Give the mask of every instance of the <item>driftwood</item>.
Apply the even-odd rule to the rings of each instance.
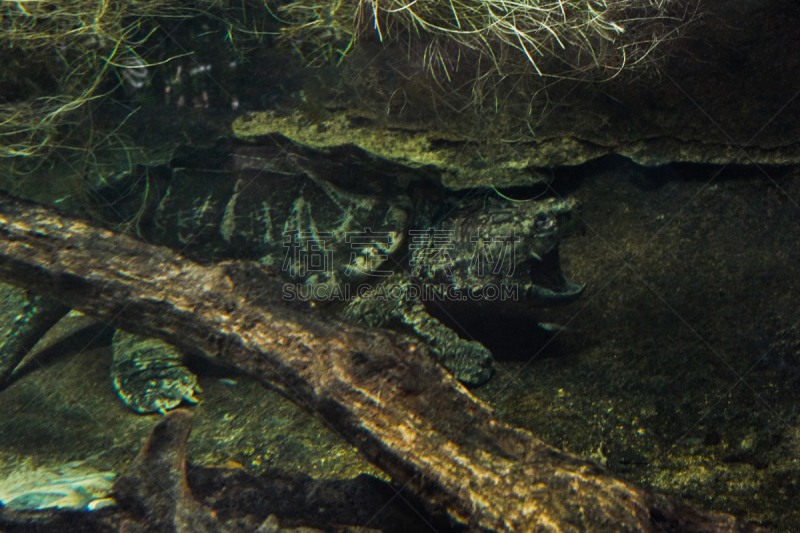
[[[212,511],[193,498],[186,476],[186,447],[191,429],[191,413],[180,409],[171,412],[156,425],[139,455],[131,461],[125,473],[116,480],[113,491],[118,506],[125,512],[133,514],[139,511],[148,523],[146,531],[185,533],[226,533],[226,529],[221,525]],[[124,527],[120,529],[135,531],[134,526]]]
[[[319,415],[397,482],[407,486],[457,520],[477,530],[572,532],[650,531],[697,532],[754,530],[729,516],[701,511],[653,494],[615,477],[601,466],[554,449],[523,430],[510,427],[496,418],[494,412],[433,363],[425,347],[384,332],[339,323],[280,300],[282,281],[251,264],[232,262],[203,266],[183,258],[176,253],[9,196],[0,196],[0,279],[58,299],[76,309],[127,330],[161,338],[185,350],[200,353],[238,367],[263,380],[276,384],[295,402]]]

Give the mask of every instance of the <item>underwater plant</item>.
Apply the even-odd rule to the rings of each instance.
[[[284,31],[284,37],[312,64],[324,60],[341,59],[359,39],[375,37],[382,42],[393,39],[424,46],[423,63],[434,75],[449,79],[450,74],[472,58],[488,59],[493,69],[502,74],[526,70],[544,76],[575,77],[594,70],[613,75],[620,72],[651,66],[660,56],[655,52],[663,41],[676,37],[679,29],[694,16],[697,8],[694,0],[329,0],[298,0],[280,8],[279,13],[291,22]]]
[[[146,17],[167,14],[175,8],[166,0],[143,2],[113,2],[106,0],[38,0],[30,1],[6,2],[0,24],[0,43],[4,50],[0,83],[4,97],[0,104],[0,156],[34,156],[64,140],[56,139],[59,128],[80,123],[83,118],[78,112],[100,96],[99,89],[104,79],[118,67],[122,69],[139,64],[135,49],[141,42],[139,36]]]
[[[150,80],[153,67],[172,61],[174,55],[164,55],[161,43],[169,37],[169,27],[178,27],[184,21],[201,15],[218,16],[226,10],[225,0],[132,0],[27,0],[5,2],[0,17],[0,44],[4,51],[0,56],[0,152],[5,178],[22,173],[30,173],[43,164],[68,166],[75,178],[104,182],[106,177],[128,171],[138,162],[139,149],[125,131],[126,115],[135,112],[135,106],[121,105],[101,122],[99,105],[122,86],[128,94],[142,89]]]
[[[257,46],[262,38],[261,26],[248,19],[248,28],[241,27],[247,15],[241,6],[232,7],[223,0],[24,0],[4,2],[0,16],[0,97],[0,187],[24,196],[34,193],[40,201],[62,201],[68,198],[84,207],[97,187],[114,183],[121,177],[134,172],[137,164],[152,162],[154,156],[143,135],[141,126],[132,125],[130,120],[140,107],[154,102],[154,75],[181,71],[176,58],[188,56],[193,60],[195,50],[187,40],[202,34],[207,21],[213,21],[216,41],[223,54],[239,57],[247,46]],[[41,179],[47,187],[39,187],[34,182]],[[260,0],[251,3],[264,9]],[[181,38],[175,34],[182,25]]]

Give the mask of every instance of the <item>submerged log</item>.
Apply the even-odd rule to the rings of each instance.
[[[340,323],[281,300],[283,282],[250,263],[228,262],[203,267],[165,248],[155,247],[37,205],[0,194],[0,276],[2,280],[57,299],[85,313],[132,332],[161,338],[180,348],[236,366],[281,388],[298,405],[316,413],[381,469],[460,522],[478,530],[572,532],[641,531],[652,532],[725,532],[755,530],[730,516],[698,510],[651,493],[619,479],[594,462],[568,455],[542,442],[526,431],[509,426],[434,363],[424,347],[387,332]]]
[[[156,425],[139,455],[132,460],[125,472],[114,483],[113,494],[121,510],[146,523],[146,529],[141,530],[161,533],[227,533],[227,529],[219,522],[213,512],[194,498],[188,484],[186,474],[186,449],[191,427],[191,414],[187,411],[179,409],[171,412]],[[136,530],[131,524],[129,530]]]

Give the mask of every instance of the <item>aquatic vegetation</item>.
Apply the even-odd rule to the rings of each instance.
[[[149,81],[152,67],[173,60],[173,55],[162,55],[153,33],[170,21],[211,14],[211,10],[224,11],[224,0],[203,0],[196,2],[181,0],[120,1],[110,0],[35,0],[22,2],[5,2],[0,20],[0,45],[4,51],[0,59],[0,91],[4,95],[0,105],[0,157],[11,158],[15,172],[29,172],[44,161],[70,165],[75,174],[102,181],[118,167],[123,166],[129,171],[139,161],[136,144],[124,130],[126,119],[124,114],[118,119],[109,119],[105,125],[97,120],[99,104],[121,85],[128,91],[141,90]]]
[[[437,81],[450,81],[458,70],[461,82],[474,87],[475,102],[485,99],[478,87],[488,78],[522,75],[572,77],[623,72],[654,63],[661,42],[673,38],[695,11],[694,0],[622,0],[608,1],[562,0],[507,2],[495,0],[431,0],[406,3],[395,0],[299,0],[283,5],[261,0],[249,0],[234,8],[222,0],[204,0],[194,3],[183,0],[157,0],[137,2],[102,0],[40,0],[6,3],[0,23],[0,45],[6,51],[0,59],[0,87],[5,98],[0,103],[0,157],[13,157],[16,171],[29,171],[55,151],[70,152],[67,164],[74,168],[73,174],[87,176],[101,182],[146,160],[125,130],[125,116],[105,126],[95,119],[99,102],[122,84],[128,92],[144,91],[157,65],[174,60],[175,54],[160,54],[152,36],[170,19],[181,20],[202,16],[220,22],[219,44],[239,59],[254,48],[263,51],[264,23],[248,17],[268,9],[284,24],[281,41],[299,53],[304,64],[315,66],[340,61],[360,43],[376,42],[381,46],[402,45],[391,52],[395,54],[406,47],[413,62],[417,57]],[[207,108],[209,95],[202,87],[190,95],[180,94],[178,85],[189,86],[195,82],[189,77],[166,86],[163,97],[180,105]],[[186,41],[180,47],[187,55],[195,51]],[[237,109],[239,100],[231,98],[228,105]],[[64,158],[51,159],[63,164]]]
[[[397,40],[424,47],[423,63],[435,76],[449,80],[452,73],[475,59],[501,74],[526,71],[540,75],[573,77],[593,71],[614,75],[620,72],[651,65],[657,58],[656,49],[661,42],[675,37],[679,28],[692,17],[696,9],[693,0],[550,0],[546,1],[460,0],[433,0],[408,2],[397,0],[361,0],[357,2],[306,0],[299,0],[281,8],[280,12],[294,24],[286,28],[285,37],[311,63],[338,58],[348,52],[354,41],[375,36],[381,41]]]
[[[280,7],[277,11],[277,16],[287,24],[282,30],[282,42],[299,54],[305,64],[312,66],[319,66],[330,63],[339,62],[344,58],[354,42],[356,33],[355,22],[357,15],[357,4],[349,0],[334,0],[328,3],[319,3],[307,0],[299,0]]]
[[[33,156],[64,141],[57,136],[60,127],[76,126],[86,117],[79,114],[89,103],[98,98],[100,85],[117,67],[122,70],[137,64],[136,46],[142,43],[139,36],[147,18],[157,14],[166,14],[175,8],[168,2],[110,2],[106,0],[40,0],[32,2],[7,2],[0,23],[0,43],[6,51],[3,55],[2,81],[6,97],[0,106],[0,154],[7,156]]]
[[[25,464],[20,466],[0,484],[0,502],[10,509],[21,511],[29,511],[53,508],[83,510],[95,510],[114,503],[107,498],[111,490],[115,476],[114,472],[102,472],[87,466],[82,461],[75,461],[56,468],[33,468]]]

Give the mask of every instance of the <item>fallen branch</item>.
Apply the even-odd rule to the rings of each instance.
[[[555,450],[522,429],[515,429],[498,420],[492,411],[432,362],[425,347],[401,339],[389,333],[340,323],[281,301],[282,282],[252,264],[232,262],[203,267],[172,252],[5,195],[0,195],[0,276],[2,280],[60,300],[74,308],[132,332],[161,338],[184,350],[197,352],[240,368],[265,381],[277,384],[296,403],[317,413],[396,481],[409,487],[459,521],[475,529],[506,531],[590,532],[623,531],[726,532],[755,530],[729,516],[704,512],[647,492],[615,477],[598,464]]]

